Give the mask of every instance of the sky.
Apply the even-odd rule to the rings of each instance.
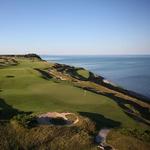
[[[150,54],[150,0],[0,0],[0,54],[18,54],[31,53],[55,55],[67,55],[65,54],[73,55],[96,55],[129,54]]]

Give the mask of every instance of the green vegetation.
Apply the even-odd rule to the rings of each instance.
[[[120,133],[121,133],[125,135],[134,137],[143,141],[145,141],[150,142],[150,130],[146,130],[141,128],[142,129],[130,128],[122,128],[121,130],[120,128]]]
[[[150,145],[149,142],[145,141],[145,139],[139,140],[139,137],[137,138],[130,134],[125,134],[121,132],[120,134],[120,131],[114,130],[115,131],[111,131],[108,136],[107,141],[110,145],[114,145],[112,146],[119,150],[149,150]],[[128,129],[124,129],[122,130],[126,130]],[[137,135],[140,136],[140,135],[141,134]],[[135,134],[134,132],[133,134]]]
[[[11,122],[16,121],[18,121],[16,122],[23,126],[27,128],[29,128],[33,127],[37,125],[36,116],[24,113],[20,114],[19,114],[15,116],[11,119]]]
[[[139,140],[138,135],[145,139],[149,138],[148,112],[149,104],[112,90],[88,80],[90,73],[89,71],[83,69],[69,68],[69,66],[59,65],[59,68],[54,64],[43,61],[38,58],[14,57],[6,58],[1,59],[0,65],[1,66],[0,73],[0,131],[1,137],[0,144],[0,149],[36,149],[37,144],[40,150],[49,148],[53,150],[58,149],[63,150],[72,149],[89,149],[93,150],[96,148],[93,140],[98,131],[99,130],[104,127],[117,128],[116,131],[110,134],[110,144],[117,147],[114,138],[116,135],[123,137]],[[63,112],[73,112],[79,116],[80,120],[78,124],[70,127],[62,126],[47,126],[37,125],[33,114],[48,112],[54,112],[52,111]],[[54,120],[55,124],[63,120]],[[75,116],[67,116],[73,120]],[[124,132],[129,128],[133,131]],[[145,132],[138,132],[143,128]],[[12,66],[12,62],[16,62],[16,64]],[[120,130],[120,128],[124,128],[126,130]],[[144,141],[140,141],[144,146]],[[77,76],[82,78],[74,78]],[[123,142],[124,138],[119,142]],[[3,141],[7,141],[3,145]],[[1,145],[5,146],[1,148]],[[83,78],[87,80],[82,80]],[[131,141],[131,143],[135,140]]]
[[[0,88],[3,90],[0,94],[2,99],[4,99],[6,103],[21,111],[43,112],[52,111],[59,111],[59,112],[63,111],[78,112],[82,111],[89,112],[96,112],[115,120],[124,123],[123,125],[129,126],[128,125],[125,120],[129,120],[127,121],[130,122],[130,126],[135,125],[134,121],[124,114],[118,106],[111,99],[104,96],[95,94],[87,91],[85,95],[83,90],[66,83],[60,83],[62,82],[56,83],[52,79],[46,80],[42,78],[42,74],[35,70],[34,68],[46,68],[49,64],[37,61],[38,62],[33,62],[29,60],[22,60],[18,66],[5,68],[0,70]],[[6,78],[7,75],[15,76],[12,78]],[[108,113],[111,111],[113,113]]]
[[[78,69],[77,72],[79,75],[87,79],[89,78],[89,71],[87,70],[82,69]]]
[[[50,126],[43,125],[29,129],[23,127],[15,121],[12,121],[11,124],[0,124],[0,132],[1,136],[0,141],[0,149],[8,150],[13,149],[32,150],[30,149],[39,150],[50,150],[48,149],[57,150],[77,150],[77,149],[85,150],[87,149],[94,150],[96,149],[92,141],[93,141],[93,137],[88,133],[88,131],[81,127],[72,126],[68,128],[69,127],[61,126]]]

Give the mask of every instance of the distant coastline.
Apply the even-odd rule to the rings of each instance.
[[[41,58],[48,61],[62,63],[75,66],[82,67],[86,68],[97,74],[105,77],[110,81],[119,85],[120,86],[125,88],[136,92],[146,96],[150,98],[150,92],[149,94],[150,88],[150,60],[150,55],[105,55],[100,56],[92,55],[93,56],[87,55],[59,55],[41,55]]]

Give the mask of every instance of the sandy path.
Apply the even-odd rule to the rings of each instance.
[[[98,148],[100,148],[102,150],[115,150],[112,146],[107,144],[106,141],[107,136],[110,131],[110,129],[106,128],[104,128],[99,131],[97,136],[96,137],[95,141],[99,144]]]
[[[111,129],[105,128],[104,128],[99,131],[97,136],[96,137],[96,142],[99,143],[106,143],[106,138],[110,130]]]

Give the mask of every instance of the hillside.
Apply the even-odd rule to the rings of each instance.
[[[107,128],[111,129],[110,133],[108,134],[107,143],[116,149],[125,150],[129,149],[136,150],[147,150],[150,145],[148,143],[150,140],[150,132],[149,128],[150,122],[150,102],[148,98],[133,92],[118,87],[112,83],[110,83],[103,77],[97,75],[83,68],[78,68],[62,64],[49,63],[43,60],[38,55],[32,54],[27,55],[6,55],[0,56],[0,132],[1,136],[0,145],[0,149],[50,149],[55,150],[80,149],[84,150],[85,149],[94,150],[98,149],[94,140],[99,130],[103,128]],[[75,114],[79,118],[79,122],[70,126],[64,125],[40,125],[34,122],[35,117],[39,114],[48,112],[70,112]]]

